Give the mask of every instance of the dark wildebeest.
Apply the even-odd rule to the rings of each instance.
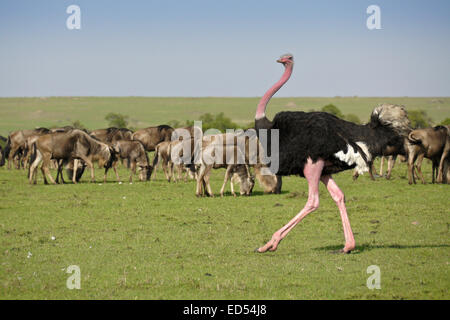
[[[132,134],[132,140],[140,141],[143,145],[146,151],[150,152],[155,150],[156,145],[163,141],[171,141],[171,137],[174,130],[173,128],[167,125],[162,125],[155,127],[150,127],[143,129],[138,130]]]
[[[26,139],[31,136],[37,135],[41,135],[46,134],[50,132],[50,130],[46,128],[38,128],[31,130],[20,130],[12,132],[8,137],[0,162],[0,166],[4,166],[6,159],[8,159],[8,169],[11,169],[11,164],[13,160],[16,156],[20,155],[19,160],[16,166],[17,170],[21,167],[22,155],[24,154],[25,148]]]
[[[126,128],[122,128],[110,127],[110,128],[94,130],[90,132],[90,135],[105,143],[112,144],[120,140],[131,140],[132,138],[133,132],[130,130]]]
[[[52,183],[56,184],[48,169],[51,159],[61,160],[65,163],[75,159],[73,168],[74,174],[72,178],[73,183],[77,183],[76,178],[77,167],[79,160],[83,160],[91,170],[91,182],[95,182],[94,168],[93,163],[95,161],[102,163],[105,169],[110,168],[115,158],[115,152],[106,144],[92,137],[82,130],[75,129],[67,132],[58,132],[44,135],[40,137],[33,143],[32,150],[31,163],[29,171],[29,182],[33,184],[33,176],[36,184],[36,173],[37,167],[42,160],[43,162],[41,168],[44,177],[44,181],[47,185],[46,175]]]
[[[150,166],[148,156],[146,151],[144,147],[141,142],[133,140],[120,140],[115,142],[112,146],[118,157],[123,160],[127,160],[130,165],[130,174],[129,181],[132,182],[133,175],[136,173],[136,168],[139,167],[139,179],[142,181],[149,180],[152,172],[152,166]],[[117,161],[113,161],[112,167],[116,175],[117,181],[120,181],[120,178],[117,172],[116,165],[117,167]],[[106,182],[108,167],[105,171],[104,181]]]
[[[416,129],[410,132],[408,139],[412,145],[409,151],[408,158],[408,172],[409,184],[416,183],[413,173],[414,167],[414,162],[418,161],[416,168],[423,184],[425,182],[421,170],[421,163],[424,157],[430,159],[432,162],[432,183],[434,183],[436,174],[437,174],[436,183],[443,183],[444,165],[446,160],[450,153],[450,126],[437,126],[433,128]]]

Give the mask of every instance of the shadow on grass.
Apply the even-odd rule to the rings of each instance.
[[[428,244],[422,245],[406,245],[392,244],[380,245],[364,244],[360,244],[362,245],[357,245],[354,251],[352,251],[352,254],[356,254],[361,253],[365,251],[370,251],[376,249],[406,249],[427,248],[449,248],[450,245],[446,244],[426,245]],[[313,250],[320,251],[325,251],[334,252],[338,251],[343,248],[343,245],[339,245],[337,246],[327,246],[323,247],[313,248]]]

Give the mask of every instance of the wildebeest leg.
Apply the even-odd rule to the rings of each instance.
[[[450,146],[449,139],[447,139],[447,143],[445,144],[443,152],[441,158],[439,162],[438,173],[437,179],[437,183],[443,183],[444,169],[444,163],[449,155],[450,153]]]
[[[382,156],[380,162],[380,167],[379,176],[382,177],[383,175],[383,169],[385,158],[386,157]]]
[[[63,174],[62,172],[64,164],[64,160],[62,159],[58,160],[57,161],[57,172],[56,181],[59,185],[59,177],[61,177],[61,180],[63,184],[65,184],[64,177],[63,179]]]
[[[177,169],[178,180],[181,180],[182,178],[182,164],[178,164],[176,165]]]
[[[388,159],[388,166],[386,178],[387,179],[389,180],[390,179],[392,170],[394,167],[396,159],[396,156],[390,156]]]
[[[206,165],[202,164],[198,170],[196,188],[196,195],[197,197],[201,197],[203,194],[203,189],[202,187],[203,183],[203,179],[204,173],[206,169]]]
[[[174,182],[176,182],[176,178],[174,174],[174,163],[170,160],[166,162],[167,173],[166,177],[169,182],[173,179]],[[163,164],[164,166],[164,163]]]
[[[117,171],[117,162],[114,162],[112,165],[112,167],[115,173],[116,177],[116,181],[119,182],[120,182],[120,178]],[[107,169],[105,169],[105,173],[104,182],[106,182],[106,177]],[[130,160],[127,160],[127,164],[129,161]]]
[[[425,180],[422,173],[421,168],[422,162],[424,158],[425,154],[420,154],[417,158],[416,164],[415,167],[417,171],[417,173],[422,182],[422,184],[426,184]]]
[[[37,182],[37,168],[39,164],[42,159],[42,154],[38,151],[40,150],[36,150],[36,157],[34,161],[30,166],[29,173],[29,183],[32,184],[32,183],[36,184]],[[33,179],[34,177],[34,181],[33,183]]]
[[[73,167],[72,180],[74,184],[77,184],[76,174],[79,160],[78,159],[74,159]]]
[[[416,183],[414,173],[415,163],[418,156],[418,154],[410,151],[408,155],[408,182],[410,185],[414,183],[415,185]]]
[[[206,192],[209,197],[214,197],[214,195],[211,188],[210,183],[210,175],[212,167],[213,166],[208,166],[205,171],[204,175],[203,180],[204,181],[206,186],[205,189]]]
[[[133,161],[129,161],[131,162],[130,169],[130,174],[129,181],[131,184],[133,177],[133,175],[137,174],[136,173],[136,162],[135,160],[131,160]]]
[[[375,179],[373,175],[374,167],[373,161],[370,161],[369,166],[369,173],[371,180],[373,180],[374,182]]]
[[[92,162],[86,157],[82,157],[82,160],[90,167],[91,177],[91,183],[95,183],[95,177],[94,166]]]
[[[19,148],[17,147],[11,147],[11,149],[8,156],[8,169],[9,171],[12,167],[12,164],[14,164],[15,166],[14,159],[16,157],[16,153],[17,153]]]
[[[438,172],[437,173],[438,169],[437,159],[436,161],[436,159],[432,159],[432,183],[434,184],[436,181],[435,177],[437,176]]]
[[[231,177],[230,182],[231,192],[234,197],[236,197],[236,194],[234,190],[234,186],[233,177]]]
[[[223,197],[226,184],[230,177],[230,172],[232,168],[232,165],[228,165],[225,172],[223,184],[220,191],[220,196]]]
[[[46,174],[52,184],[56,184],[56,183],[51,174],[49,168],[51,157],[50,155],[43,155],[43,162],[41,168],[42,171],[44,176],[44,183],[47,184],[47,180],[45,178]]]

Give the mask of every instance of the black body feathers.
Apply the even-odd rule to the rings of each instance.
[[[366,125],[360,125],[343,120],[325,112],[279,112],[274,118],[272,122],[266,118],[255,120],[255,128],[259,133],[259,129],[279,129],[279,166],[278,175],[298,175],[303,176],[303,168],[309,157],[314,163],[319,159],[325,160],[325,166],[321,175],[327,175],[354,168],[358,164],[347,159],[342,159],[344,155],[358,153],[367,166],[372,158],[381,154],[384,146],[403,143],[403,139],[388,124],[380,122],[379,116],[372,115],[371,122]],[[269,138],[267,151],[271,149]],[[336,156],[338,152],[342,157]]]

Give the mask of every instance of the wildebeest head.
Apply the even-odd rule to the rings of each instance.
[[[153,169],[154,168],[150,165],[139,165],[139,177],[140,181],[146,181],[150,180],[150,179]]]
[[[240,193],[241,195],[250,196],[252,192],[255,182],[254,178],[251,176],[249,176],[247,177],[241,181],[240,189]]]

